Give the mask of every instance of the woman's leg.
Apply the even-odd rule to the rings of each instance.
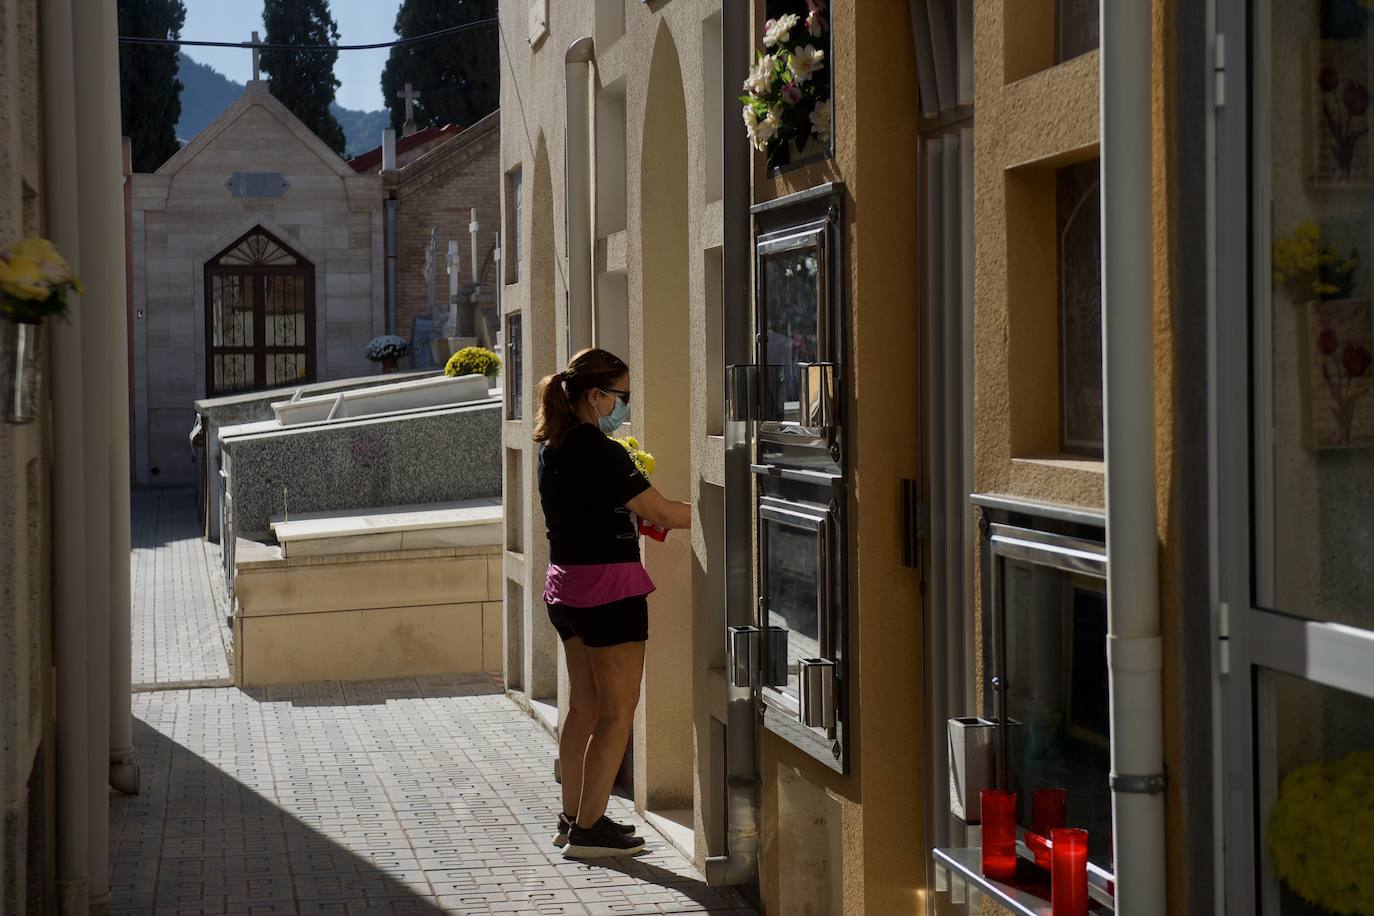
[[[559,752],[563,813],[576,816],[583,787],[583,765],[588,743],[597,719],[597,692],[587,648],[581,639],[575,637],[562,642],[570,683],[570,695],[568,711],[559,733]]]
[[[596,695],[596,719],[586,748],[582,776],[582,793],[577,809],[577,824],[585,829],[593,826],[605,812],[615,776],[623,758],[639,697],[645,650],[644,642],[630,642],[607,647],[585,648],[594,678]]]

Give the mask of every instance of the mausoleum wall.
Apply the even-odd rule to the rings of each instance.
[[[314,381],[369,374],[377,370],[362,354],[369,339],[383,332],[384,304],[381,177],[356,174],[266,92],[265,84],[251,84],[241,99],[156,173],[132,176],[132,257],[134,276],[134,418],[135,478],[137,482],[190,483],[198,474],[186,439],[194,421],[193,401],[207,395],[207,349],[205,264],[255,227],[262,227],[314,267]],[[230,179],[238,173],[278,173],[285,186],[243,187]]]

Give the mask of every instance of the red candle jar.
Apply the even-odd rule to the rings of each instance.
[[[1067,789],[1062,788],[1043,788],[1032,791],[1032,830],[1044,837],[1049,838],[1053,830],[1066,826]]]
[[[1076,828],[1058,828],[1051,832],[1051,844],[1052,868],[1051,872],[1052,894],[1051,900],[1053,916],[1086,916],[1088,909],[1087,869],[1088,847],[1088,831]]]
[[[982,872],[984,876],[997,880],[1009,881],[1013,879],[1016,871],[1016,830],[1015,817],[1017,796],[1015,792],[998,790],[981,790],[980,797],[982,841]]]
[[[1027,830],[1024,835],[1024,841],[1034,857],[1035,864],[1039,867],[1048,871],[1052,868],[1051,850],[1048,835],[1043,835]]]

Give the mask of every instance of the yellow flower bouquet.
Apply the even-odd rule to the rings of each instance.
[[[653,455],[642,449],[638,439],[632,436],[616,437],[615,440],[625,448],[636,468],[646,479],[651,477],[656,465]]]
[[[1291,235],[1275,239],[1272,248],[1272,262],[1273,282],[1276,287],[1288,286],[1299,301],[1314,298],[1324,301],[1349,298],[1354,294],[1355,272],[1358,265],[1358,252],[1352,251],[1348,258],[1330,244],[1324,242],[1316,222],[1309,220],[1298,223]]]
[[[1298,896],[1335,914],[1374,914],[1374,872],[1369,865],[1374,859],[1374,751],[1356,751],[1334,761],[1323,761],[1295,768],[1283,778],[1269,827],[1268,842],[1275,872]]]
[[[625,448],[637,470],[647,479],[654,473],[656,462],[652,454],[642,449],[639,441],[633,435],[624,437],[615,437],[615,441]],[[638,519],[638,527],[639,533],[662,542],[667,536],[669,529],[654,525],[642,519]]]
[[[65,317],[68,312],[66,298],[70,290],[82,295],[84,288],[67,263],[47,239],[32,237],[0,251],[0,314],[12,320],[27,323],[37,323],[49,315]]]

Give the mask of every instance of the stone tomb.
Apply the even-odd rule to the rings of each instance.
[[[438,378],[438,371],[374,375],[198,400],[193,403],[199,426],[199,437],[203,442],[202,473],[197,476],[198,492],[204,523],[205,536],[212,542],[218,542],[221,509],[220,462],[220,433],[221,429],[274,420],[274,404],[294,399],[300,400],[381,386],[394,386],[417,380]]]
[[[500,673],[502,667],[501,508],[499,497],[356,513],[312,513],[273,523],[278,545],[239,541],[234,627],[235,681],[240,686],[446,674]]]
[[[274,517],[287,520],[302,513],[361,510],[501,496],[500,398],[489,398],[468,404],[406,411],[385,415],[281,427],[273,421],[221,430],[224,544],[229,549],[236,539],[268,539]]]

